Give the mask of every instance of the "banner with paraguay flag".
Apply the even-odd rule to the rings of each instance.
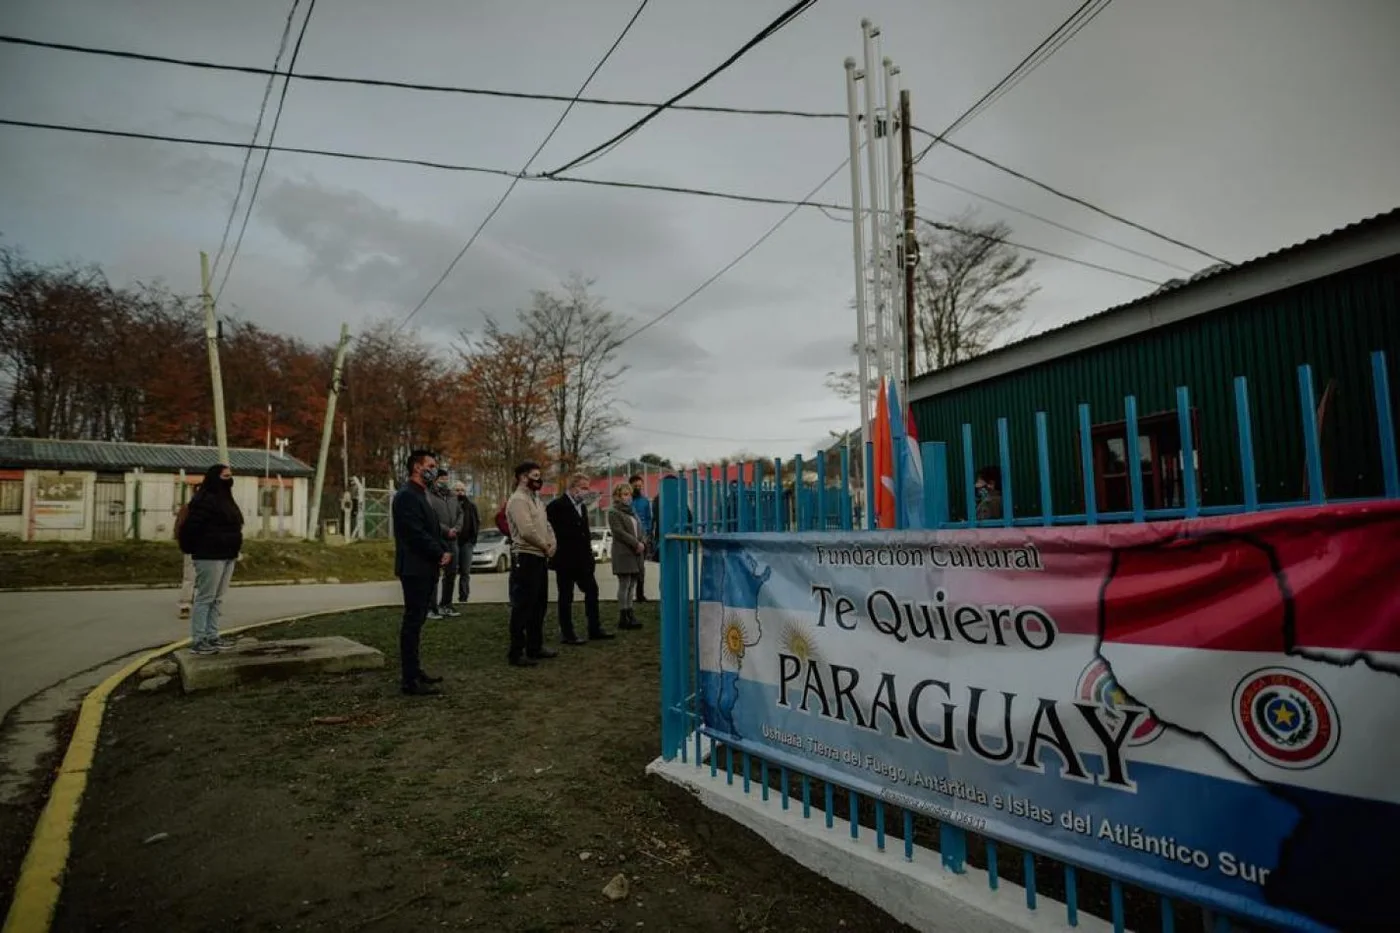
[[[699,610],[699,658],[703,727],[711,736],[780,764],[994,838],[1178,897],[1286,929],[1400,929],[1400,594],[1400,502],[1375,502],[1138,525],[978,530],[734,535],[705,539]]]

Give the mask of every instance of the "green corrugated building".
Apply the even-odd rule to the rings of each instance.
[[[1178,385],[1189,388],[1201,504],[1232,505],[1243,501],[1234,399],[1234,377],[1247,377],[1260,502],[1287,502],[1305,498],[1306,474],[1297,366],[1312,364],[1327,496],[1337,498],[1377,495],[1383,491],[1370,354],[1383,350],[1389,362],[1391,407],[1400,413],[1400,208],[1239,265],[1218,268],[1144,297],[916,379],[908,390],[921,441],[947,441],[953,518],[963,518],[963,424],[972,424],[974,463],[998,464],[997,418],[1009,419],[1012,470],[1010,484],[1017,517],[1041,514],[1034,413],[1047,413],[1053,509],[1057,515],[1082,514],[1084,503],[1078,419],[1079,403],[1091,405],[1094,479],[1099,512],[1129,509],[1124,396],[1136,396],[1146,508],[1171,508],[1183,506],[1181,441],[1175,396]]]

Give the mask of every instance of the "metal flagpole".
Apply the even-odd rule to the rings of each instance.
[[[887,56],[883,61],[885,76],[885,110],[886,120],[885,149],[887,165],[888,194],[886,203],[888,210],[885,216],[890,246],[887,265],[889,280],[889,317],[891,324],[891,379],[901,386],[900,397],[902,405],[907,393],[907,386],[903,385],[903,325],[902,278],[898,261],[901,239],[898,207],[901,201],[901,176],[894,128],[898,96],[897,89],[897,77],[900,71]]]
[[[871,228],[871,252],[873,259],[872,277],[875,300],[875,319],[877,334],[877,372],[879,379],[879,391],[884,391],[884,382],[887,371],[887,354],[888,348],[885,315],[885,295],[881,271],[882,243],[880,224],[882,190],[879,180],[880,159],[877,96],[879,85],[878,71],[873,67],[874,55],[874,40],[880,30],[864,18],[861,22],[863,34],[865,119],[866,127],[866,157],[869,181]]]
[[[853,249],[855,278],[855,295],[858,337],[857,342],[859,393],[862,445],[869,441],[870,408],[869,375],[868,371],[869,341],[866,298],[865,253],[860,176],[860,144],[859,119],[856,86],[856,63],[854,57],[848,57],[845,61],[850,156],[849,160],[852,206]]]

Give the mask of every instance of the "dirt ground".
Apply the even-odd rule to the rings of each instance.
[[[80,820],[54,931],[492,930],[879,931],[907,929],[863,900],[779,855],[758,837],[711,813],[674,786],[643,774],[658,745],[658,642],[654,607],[638,610],[646,629],[567,652],[534,670],[505,666],[505,607],[471,608],[462,618],[430,623],[424,639],[424,667],[447,678],[442,698],[404,698],[396,692],[396,616],[384,610],[350,614],[287,626],[287,636],[342,633],[384,650],[390,665],[384,672],[255,685],[195,697],[127,690],[111,705]],[[619,873],[628,881],[628,896],[611,902],[602,890]]]

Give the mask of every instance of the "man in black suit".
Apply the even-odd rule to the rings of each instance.
[[[428,685],[440,682],[442,678],[429,676],[421,669],[420,656],[421,632],[435,597],[435,592],[441,569],[449,565],[452,559],[442,537],[436,512],[428,499],[428,489],[438,475],[436,456],[428,450],[414,450],[407,459],[409,478],[395,495],[391,506],[395,541],[395,572],[400,580],[404,596],[404,612],[400,629],[401,690],[407,695],[432,695],[438,691]]]
[[[587,498],[590,492],[590,478],[581,472],[570,477],[568,489],[546,506],[546,515],[557,541],[557,550],[553,558],[558,594],[558,612],[562,645],[582,645],[588,643],[577,636],[572,619],[573,592],[576,585],[583,595],[589,640],[605,640],[615,637],[602,629],[600,619],[598,586],[595,576],[595,561],[588,515]]]

